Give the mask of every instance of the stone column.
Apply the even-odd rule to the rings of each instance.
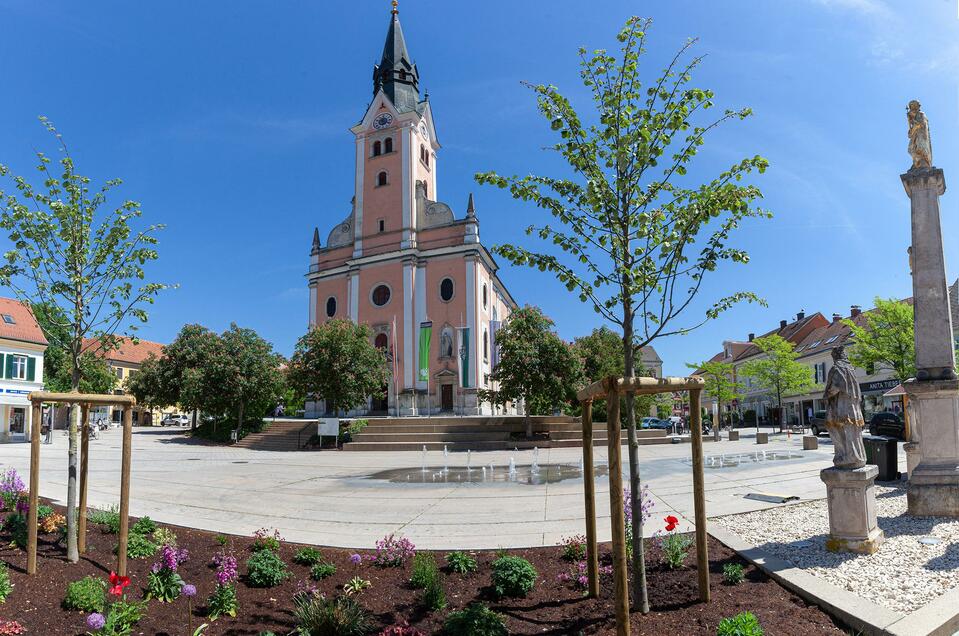
[[[850,470],[833,467],[821,471],[821,478],[827,487],[827,499],[830,533],[826,545],[827,549],[833,552],[851,552],[865,554],[871,554],[877,551],[884,539],[884,534],[877,524],[874,485],[875,478],[878,474],[878,466],[868,465],[861,468]]]
[[[915,313],[915,341],[917,377],[903,383],[914,414],[913,423],[918,425],[919,464],[910,472],[907,496],[909,514],[921,516],[959,516],[959,381],[956,376],[951,316],[945,270],[938,197],[946,191],[942,170],[934,167],[917,167],[900,176],[911,201],[912,245],[910,249]]]

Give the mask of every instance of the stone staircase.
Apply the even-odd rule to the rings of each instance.
[[[424,446],[429,450],[443,450],[444,446],[451,451],[476,451],[542,448],[577,447],[582,445],[581,421],[577,418],[562,416],[539,416],[533,418],[534,440],[525,439],[525,418],[515,416],[499,417],[462,417],[439,416],[427,418],[369,418],[369,424],[342,448],[348,451],[421,451]],[[672,443],[672,439],[662,430],[637,430],[640,445]],[[607,445],[606,423],[596,423],[593,434],[594,445]],[[624,430],[622,437],[625,444],[626,435]]]
[[[291,451],[300,450],[299,446],[306,444],[312,433],[316,432],[316,421],[292,418],[265,418],[269,425],[267,429],[259,433],[251,433],[235,444],[234,447],[271,451]]]

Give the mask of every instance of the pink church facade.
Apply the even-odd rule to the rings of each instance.
[[[350,129],[355,139],[355,193],[349,215],[332,229],[322,244],[319,229],[315,229],[308,272],[310,327],[338,317],[371,326],[375,345],[386,351],[393,371],[384,399],[374,398],[351,414],[422,415],[444,413],[469,415],[494,414],[490,404],[479,401],[478,389],[493,389],[489,379],[495,359],[495,331],[517,305],[497,275],[497,266],[488,250],[481,244],[472,195],[468,198],[465,214],[456,214],[450,205],[437,200],[437,156],[440,149],[428,98],[420,99],[418,70],[409,57],[397,13],[394,9],[381,62],[374,70],[374,98],[359,124]],[[308,413],[322,414],[326,407],[321,401],[307,405]]]

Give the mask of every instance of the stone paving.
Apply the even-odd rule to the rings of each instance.
[[[188,440],[178,429],[134,429],[133,444],[131,514],[174,524],[233,534],[249,534],[261,527],[277,528],[288,540],[334,546],[366,548],[388,533],[401,533],[423,548],[497,549],[557,544],[563,537],[584,532],[582,479],[539,485],[515,483],[396,483],[367,479],[370,474],[387,469],[422,470],[422,453],[273,452],[205,445]],[[777,505],[743,498],[748,492],[768,492],[798,496],[804,501],[826,496],[818,472],[831,464],[832,446],[822,437],[818,451],[802,451],[801,438],[773,437],[768,445],[758,445],[745,431],[740,442],[710,442],[704,445],[708,466],[720,453],[746,460],[735,467],[706,468],[707,512],[710,517],[759,510]],[[689,444],[641,446],[639,450],[643,482],[649,486],[656,506],[647,533],[658,530],[663,516],[675,513],[682,521],[681,530],[692,529],[693,507]],[[91,442],[89,502],[94,508],[118,503],[121,431],[109,430]],[[63,503],[66,496],[66,435],[58,430],[51,445],[41,445],[41,495]],[[14,467],[26,477],[29,467],[29,444],[0,444],[0,468]],[[608,480],[597,477],[598,539],[610,540]],[[579,464],[581,448],[540,449],[539,464]],[[504,473],[512,452],[472,452],[471,466],[492,465]],[[755,451],[791,451],[792,459],[756,461]],[[427,454],[427,464],[437,470],[445,464],[442,451]],[[518,466],[531,464],[532,451],[517,451],[514,458]],[[450,453],[448,466],[466,466],[466,453]],[[606,448],[595,448],[596,463],[606,464]]]

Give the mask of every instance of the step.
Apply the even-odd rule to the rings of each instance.
[[[427,450],[440,451],[446,447],[450,452],[509,450],[516,448],[523,450],[528,450],[537,447],[541,449],[546,448],[566,448],[581,447],[581,440],[536,440],[532,441],[520,440],[512,440],[501,442],[455,443],[445,443],[431,442],[425,444]],[[381,451],[385,452],[404,451],[422,451],[424,443],[406,442],[351,442],[343,446],[343,451]],[[672,437],[662,437],[658,438],[646,438],[638,440],[639,445],[649,445],[668,444],[672,443]],[[594,439],[594,447],[608,445],[607,439]],[[621,441],[625,445],[627,440],[624,434]]]
[[[582,431],[550,431],[550,439],[554,440],[567,439],[582,439]],[[664,437],[668,437],[665,430],[648,429],[646,430],[637,430],[637,439],[651,439]],[[593,431],[593,438],[603,437],[603,439],[607,438],[608,431],[604,428],[600,428]],[[624,428],[621,433],[624,437],[628,434]]]
[[[491,431],[487,432],[451,433],[368,433],[364,431],[353,436],[353,440],[357,442],[418,442],[424,443],[435,442],[474,442],[497,441],[508,441],[510,437],[508,432]]]

